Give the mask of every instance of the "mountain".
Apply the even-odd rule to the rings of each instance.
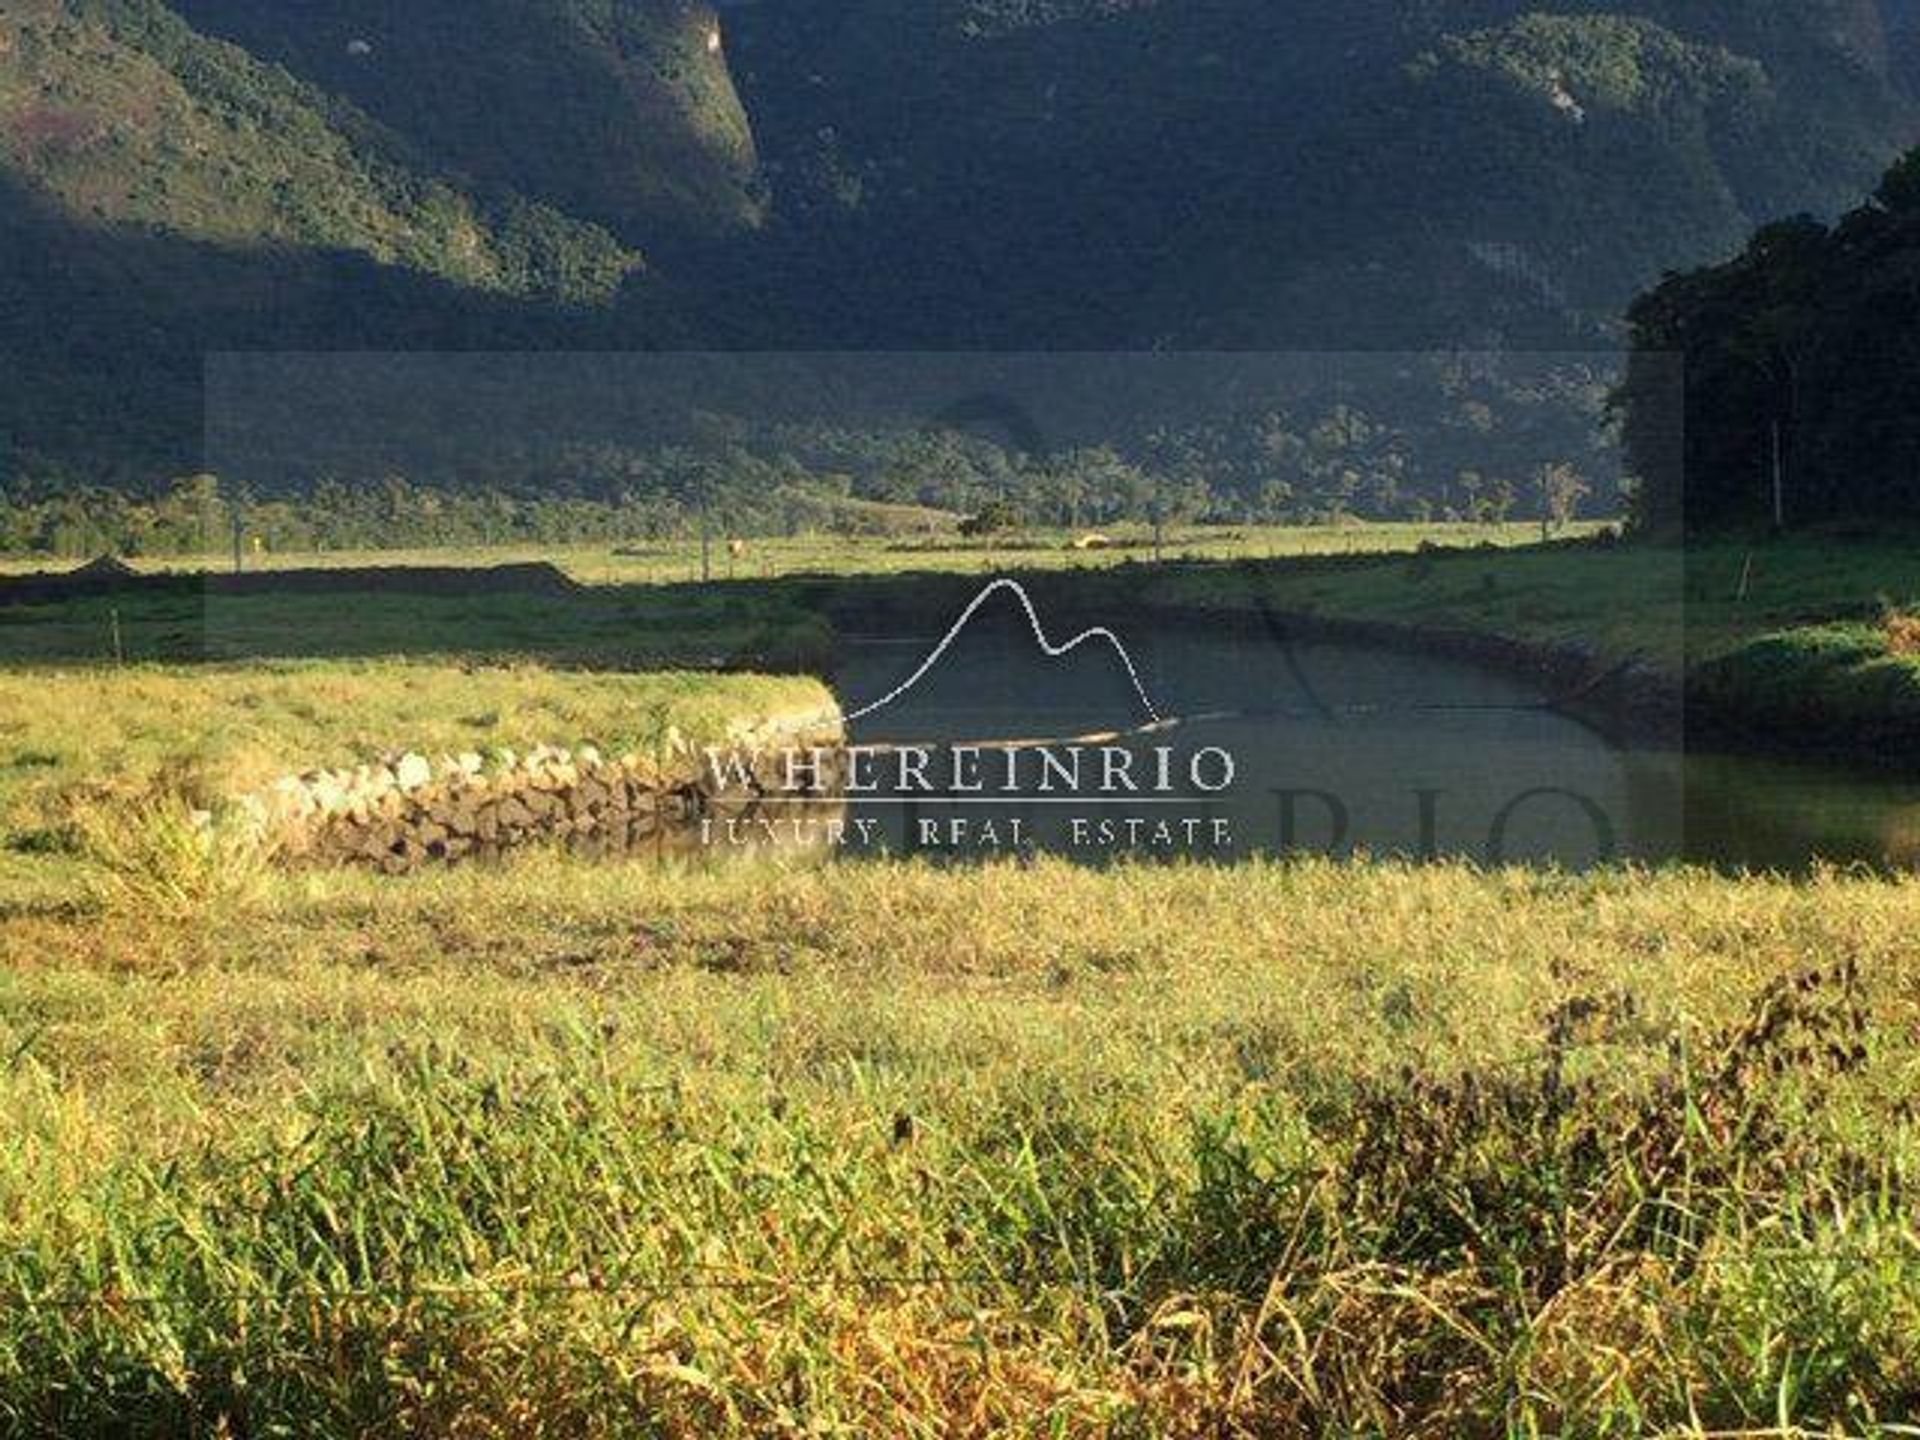
[[[1614,346],[1632,294],[1667,270],[1727,257],[1759,222],[1787,213],[1837,214],[1920,132],[1920,3],[1900,0],[1127,0],[274,0],[8,0],[0,15],[0,484],[159,480],[196,462],[201,355],[231,349],[706,348],[1318,349]]]
[[[1913,96],[1890,66],[1885,23],[1871,0],[1646,0],[1539,8],[1496,0],[941,1],[914,7],[850,0],[829,13],[798,5],[744,7],[731,22],[733,56],[774,187],[779,263],[748,259],[739,278],[804,273],[806,285],[764,296],[782,320],[830,343],[1304,346],[1593,343],[1617,333],[1620,306],[1661,269],[1735,249],[1751,226],[1779,212],[1838,209],[1916,134]]]
[[[0,161],[10,179],[29,186],[53,209],[73,220],[236,247],[345,250],[472,287],[568,300],[605,298],[636,259],[605,233],[512,194],[481,195],[414,165],[407,146],[343,102],[230,45],[207,38],[153,0],[15,0],[0,36]]]
[[[607,231],[505,188],[472,186],[427,164],[413,144],[344,101],[237,47],[202,34],[156,0],[15,0],[0,17],[0,374],[0,429],[13,480],[72,475],[145,482],[195,465],[202,421],[198,379],[209,350],[563,343],[586,308],[607,306],[641,257]]]
[[[353,104],[409,139],[440,167],[513,189],[613,230],[649,251],[753,229],[764,217],[753,136],[728,68],[719,13],[702,3],[623,3],[619,0],[463,0],[457,5],[380,0],[302,0],[264,5],[257,0],[178,0],[177,11],[205,33],[230,39]]]

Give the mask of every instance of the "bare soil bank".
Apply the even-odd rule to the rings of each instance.
[[[582,588],[551,563],[518,563],[487,567],[439,566],[388,566],[342,569],[317,568],[234,573],[137,572],[123,566],[95,561],[76,570],[0,578],[0,605],[53,603],[111,595],[200,594],[223,597],[287,595],[380,594],[463,596],[509,593],[560,594]]]

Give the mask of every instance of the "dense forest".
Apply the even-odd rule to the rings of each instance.
[[[1796,527],[1832,521],[1913,521],[1920,516],[1920,237],[1920,151],[1911,152],[1892,168],[1869,200],[1831,226],[1805,215],[1765,225],[1736,259],[1670,277],[1635,303],[1630,313],[1635,353],[1622,394],[1629,450],[1669,448],[1676,433],[1684,434],[1684,467],[1650,468],[1664,480],[1645,486],[1636,501],[1640,520],[1655,527]]]
[[[763,302],[745,313],[818,343],[1385,348],[1610,344],[1626,301],[1665,269],[1730,254],[1754,225],[1781,213],[1834,211],[1862,192],[1915,132],[1914,77],[1889,35],[1894,13],[1865,0],[1559,0],[1160,0],[1156,3],[848,0],[835,6],[760,4],[729,13],[730,47],[776,201],[768,231],[741,247],[728,296],[745,291]],[[767,332],[726,304],[702,318],[752,337]]]
[[[215,468],[150,494],[25,479],[0,494],[0,549],[69,555],[224,550],[236,529],[272,550],[656,538],[708,529],[739,536],[825,531],[891,534],[1044,526],[1074,529],[1195,522],[1329,524],[1358,519],[1568,519],[1620,512],[1625,484],[1605,409],[1614,373],[1580,358],[1477,355],[1270,359],[1266,357],[559,357],[541,356],[230,357],[212,372],[207,447]]]

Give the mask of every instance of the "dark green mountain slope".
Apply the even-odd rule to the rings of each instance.
[[[604,233],[504,192],[481,197],[417,166],[404,146],[344,104],[235,48],[198,34],[154,0],[15,0],[0,31],[0,162],[10,177],[77,221],[130,228],[240,248],[342,249],[481,289],[583,301],[609,295],[634,260]]]
[[[215,350],[572,342],[589,307],[604,307],[638,259],[605,231],[503,189],[472,189],[436,173],[409,144],[345,103],[232,46],[201,35],[153,0],[19,0],[0,14],[0,441],[4,478],[117,476],[150,482],[198,463],[202,355]]]
[[[146,490],[201,466],[201,379],[206,353],[220,351],[491,348],[518,349],[617,344],[605,314],[471,289],[345,251],[246,248],[76,220],[40,193],[0,180],[0,484],[103,482]]]
[[[9,372],[0,465],[71,474],[114,459],[153,479],[192,461],[201,353],[232,348],[688,347],[1381,348],[1614,344],[1627,300],[1666,270],[1732,255],[1755,224],[1781,213],[1835,214],[1916,137],[1917,11],[1907,0],[1023,0],[467,0],[16,0],[0,6],[0,355]],[[112,414],[85,423],[104,388]]]
[[[417,144],[440,165],[508,187],[613,227],[626,239],[651,251],[753,228],[762,219],[753,136],[729,75],[720,18],[709,5],[688,0],[628,4],[628,0],[460,0],[459,4],[362,0],[176,0],[176,9],[199,28],[236,41],[354,103]]]
[[[1786,209],[1836,210],[1914,135],[1912,100],[1891,65],[1886,27],[1872,0],[1632,0],[1542,8],[1493,0],[943,0],[918,8],[855,0],[835,7],[753,5],[733,20],[734,52],[771,175],[783,248],[775,272],[807,275],[789,322],[827,337],[1068,344],[1191,343],[1356,345],[1553,341],[1607,334],[1632,290],[1667,267],[1733,249],[1753,223]]]

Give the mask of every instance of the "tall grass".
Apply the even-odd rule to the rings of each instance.
[[[267,877],[272,858],[257,825],[251,824],[225,799],[199,793],[189,777],[176,774],[144,786],[92,785],[64,795],[62,808],[74,848],[86,865],[80,870],[81,888],[107,911],[175,924],[207,918],[227,907],[244,905],[256,896]]]
[[[1920,1244],[1910,1216],[1920,1005],[1909,958],[1920,887],[1830,876],[1799,884],[1676,873],[1563,877],[1307,864],[1090,874],[1055,865],[951,874],[902,865],[718,873],[575,867],[540,856],[490,876],[277,878],[208,925],[198,966],[164,974],[123,961],[167,931],[34,911],[0,916],[0,939],[19,960],[0,986],[8,1134],[0,1152],[0,1414],[21,1433],[516,1435],[990,1435],[1593,1434],[1802,1426],[1856,1433],[1913,1416],[1920,1380]]]

